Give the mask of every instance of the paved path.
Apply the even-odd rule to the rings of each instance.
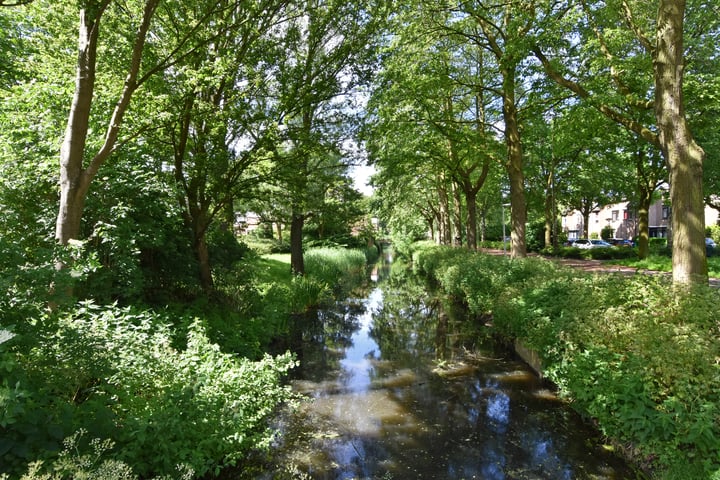
[[[554,261],[560,264],[579,269],[584,271],[596,273],[614,273],[626,275],[644,274],[651,275],[662,275],[670,277],[672,273],[652,270],[640,269],[639,268],[613,264],[606,260],[584,259],[576,259],[553,257],[543,256],[546,260]],[[482,249],[484,253],[495,255],[502,255],[505,253],[501,250],[487,249]],[[720,288],[720,278],[709,278],[709,285]],[[530,253],[529,256],[539,256],[538,254]]]

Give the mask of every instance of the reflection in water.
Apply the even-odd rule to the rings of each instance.
[[[495,426],[496,431],[499,433],[504,433],[507,428],[509,422],[510,406],[510,398],[505,392],[498,390],[500,386],[498,382],[491,382],[489,379],[486,389],[492,392],[488,398],[487,403],[487,410],[486,414],[489,420],[489,424]]]
[[[350,341],[351,346],[345,350],[344,357],[340,362],[342,370],[341,381],[348,390],[356,392],[364,392],[370,387],[373,370],[373,365],[379,356],[379,345],[370,337],[370,328],[373,320],[372,313],[382,302],[382,290],[376,288],[370,293],[365,304],[365,310],[358,319],[360,329],[352,334]]]
[[[561,479],[584,478],[611,479],[634,478],[629,469],[598,446],[595,432],[588,429],[522,363],[477,342],[481,336],[472,321],[428,298],[423,287],[401,276],[382,280],[388,268],[377,270],[378,282],[366,297],[340,304],[330,311],[320,312],[302,335],[301,370],[292,385],[311,398],[299,411],[277,419],[284,433],[279,439],[272,465],[264,478],[295,478],[298,473],[316,479],[439,479]],[[467,351],[477,352],[467,359]]]

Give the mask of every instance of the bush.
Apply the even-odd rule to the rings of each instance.
[[[437,281],[447,293],[461,299],[473,310],[492,313],[495,332],[508,339],[519,339],[541,354],[544,372],[581,413],[593,419],[605,434],[634,454],[639,464],[654,467],[657,478],[709,478],[720,471],[720,345],[720,291],[707,287],[685,288],[672,286],[665,278],[642,275],[627,277],[607,274],[591,275],[561,267],[539,258],[508,260],[445,247],[416,250],[414,270]]]
[[[264,423],[278,404],[291,398],[289,391],[279,380],[295,363],[289,355],[254,362],[221,352],[218,346],[209,342],[202,320],[172,319],[156,313],[84,303],[68,314],[38,319],[33,335],[18,335],[1,345],[0,360],[9,372],[3,379],[0,455],[1,472],[15,473],[30,460],[47,458],[60,449],[62,439],[81,429],[94,438],[108,439],[117,444],[111,458],[128,464],[139,476],[172,475],[178,464],[185,464],[201,475],[237,461],[251,448],[267,447],[272,436]],[[187,323],[186,335],[176,334],[173,325]]]
[[[575,247],[563,247],[556,249],[551,249],[543,251],[543,255],[556,256],[561,258],[584,259],[593,259],[604,260],[637,258],[637,254],[634,248],[619,247],[605,248],[598,248],[582,249]]]
[[[706,237],[712,238],[715,242],[716,244],[720,244],[720,225],[715,224],[717,225],[711,225],[707,227],[706,228]]]

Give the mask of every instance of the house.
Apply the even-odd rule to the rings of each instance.
[[[261,216],[253,212],[235,212],[235,223],[234,228],[236,235],[245,234],[249,233],[259,228],[260,224],[262,221]]]
[[[638,235],[639,222],[636,211],[626,202],[621,202],[604,206],[596,209],[590,213],[588,221],[588,234],[591,238],[595,236],[599,238],[603,229],[610,226],[613,230],[612,238],[631,239]],[[662,200],[658,200],[649,207],[649,237],[667,238],[670,234],[670,207],[664,204]],[[583,215],[578,211],[572,211],[562,217],[562,229],[568,236],[568,241],[583,237]],[[718,224],[718,210],[705,206],[705,222],[706,226]]]

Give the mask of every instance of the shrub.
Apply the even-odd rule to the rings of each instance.
[[[88,442],[84,442],[87,432],[82,428],[63,441],[64,449],[50,462],[37,461],[30,464],[26,473],[22,476],[20,480],[62,480],[66,479],[79,480],[137,480],[138,476],[134,473],[132,468],[124,462],[114,459],[112,450],[116,445],[110,440],[93,439]],[[185,465],[177,465],[177,476],[172,476],[178,480],[192,480],[195,471]],[[154,480],[168,480],[172,477],[168,476]],[[6,480],[7,476],[0,475],[0,479]]]
[[[634,248],[620,247],[614,247],[612,248],[601,248],[587,249],[584,258],[603,260],[637,258],[637,254]]]
[[[458,249],[435,247],[416,251],[416,271],[437,280],[446,292],[460,298],[473,308],[486,309],[492,313],[495,332],[508,339],[519,339],[541,354],[544,372],[581,413],[592,418],[606,435],[633,451],[641,464],[654,466],[658,478],[710,478],[720,472],[720,347],[720,313],[717,308],[720,292],[709,287],[683,288],[673,287],[666,278],[643,275],[628,277],[607,274],[591,275],[561,267],[539,258],[507,261],[500,257],[486,257]]]
[[[19,335],[1,346],[13,346],[9,376],[3,379],[3,402],[1,464],[5,472],[17,472],[20,465],[34,458],[41,459],[59,449],[62,439],[83,428],[91,437],[112,440],[117,446],[111,457],[131,466],[137,475],[173,475],[176,464],[186,464],[200,475],[238,461],[249,448],[268,446],[271,436],[265,422],[277,405],[291,398],[289,391],[279,380],[295,363],[289,355],[252,362],[221,352],[218,346],[209,342],[202,320],[172,319],[156,313],[84,303],[66,315],[39,319],[33,336]],[[175,323],[188,325],[186,334],[179,339],[172,329]],[[6,350],[0,358],[7,364],[9,354]]]
[[[716,244],[720,243],[720,225],[715,224],[717,225],[711,225],[707,227],[706,228],[706,237],[712,238],[716,243]]]

